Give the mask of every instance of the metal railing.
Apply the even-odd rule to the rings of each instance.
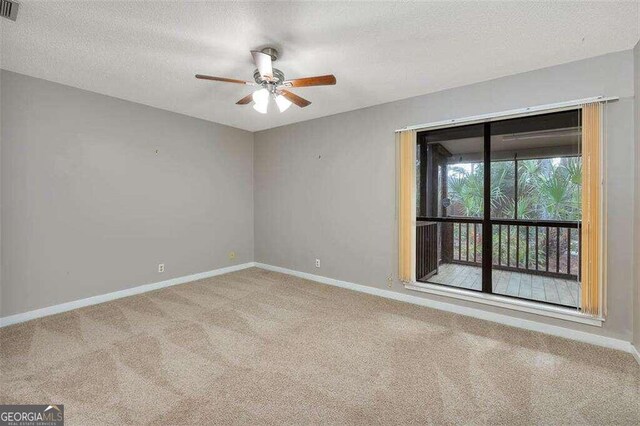
[[[493,244],[492,263],[494,268],[498,269],[571,279],[579,279],[581,246],[580,227],[578,222],[517,220],[504,219],[506,220],[492,220]],[[442,224],[442,262],[482,265],[482,224],[476,223],[455,221]]]
[[[438,237],[438,224],[435,222],[418,222],[416,228],[416,276],[422,279],[426,279],[437,272],[438,268],[438,249],[437,245]]]

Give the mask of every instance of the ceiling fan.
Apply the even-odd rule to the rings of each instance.
[[[268,47],[258,51],[251,51],[254,62],[257,68],[254,73],[255,82],[197,74],[195,78],[209,80],[241,84],[260,87],[255,92],[240,99],[236,104],[241,105],[249,104],[253,100],[253,108],[260,113],[267,113],[270,99],[274,99],[280,112],[284,112],[292,103],[303,108],[311,104],[311,102],[291,92],[286,88],[331,85],[336,85],[336,79],[334,75],[327,75],[289,80],[285,80],[284,73],[278,69],[272,67],[272,63],[278,59],[278,53],[276,49]]]

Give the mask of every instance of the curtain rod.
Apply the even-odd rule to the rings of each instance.
[[[456,119],[445,120],[423,124],[407,126],[403,128],[394,131],[399,132],[410,130],[423,130],[431,128],[453,126],[463,124],[468,124],[487,121],[496,118],[503,118],[521,116],[538,112],[548,112],[558,110],[566,109],[588,103],[597,102],[619,101],[619,97],[611,97],[598,96],[594,97],[579,99],[551,104],[547,104],[493,113],[484,114]]]

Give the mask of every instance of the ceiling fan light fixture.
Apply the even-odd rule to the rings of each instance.
[[[276,49],[267,47],[259,51],[251,51],[254,63],[257,68],[254,72],[254,82],[236,79],[199,74],[194,76],[199,79],[254,86],[259,88],[251,94],[245,96],[235,103],[239,105],[249,105],[253,99],[253,108],[260,113],[266,114],[272,97],[280,112],[286,111],[292,103],[301,108],[309,106],[311,102],[291,92],[287,88],[300,88],[314,86],[336,85],[336,78],[332,74],[286,80],[283,71],[273,68],[272,63],[277,59],[278,53]]]
[[[268,102],[267,102],[263,104],[254,103],[253,108],[255,110],[260,113],[265,114],[267,113],[268,107]]]
[[[285,111],[291,106],[292,102],[285,98],[284,96],[280,95],[275,95],[275,100],[279,110],[281,113]]]
[[[262,89],[257,90],[253,93],[252,98],[256,105],[263,105],[266,107],[267,103],[268,105],[269,97],[269,92],[266,88],[262,88]]]

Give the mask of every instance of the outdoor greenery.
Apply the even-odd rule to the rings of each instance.
[[[491,162],[491,181],[490,190],[491,218],[498,219],[541,220],[558,221],[579,221],[581,217],[582,160],[580,156],[521,160],[515,160]],[[493,263],[531,270],[538,269],[577,274],[579,265],[579,232],[562,227],[538,225],[540,226],[492,225]],[[437,186],[440,200],[439,209],[446,206],[446,216],[483,218],[484,209],[484,167],[482,162],[451,163],[443,170],[446,181],[448,203],[444,203],[441,182]],[[482,224],[468,226],[458,223],[442,226],[443,232],[450,232],[454,259],[482,262]],[[416,185],[420,187],[420,156],[418,154],[416,165]],[[422,193],[417,191],[417,206],[421,205]],[[516,166],[517,170],[517,201],[516,196]]]
[[[517,162],[518,171],[517,176],[517,204],[515,197],[516,176],[515,171],[516,161],[497,161],[491,163],[491,212],[493,218],[507,218],[549,220],[580,220],[581,212],[581,184],[582,170],[580,157],[558,157],[560,158],[521,160]],[[465,163],[448,166],[448,196],[451,201],[448,216],[482,217],[484,208],[483,203],[483,190],[484,168],[482,163]]]
[[[495,218],[539,220],[581,220],[581,157],[561,157],[545,159],[519,160],[517,164],[517,204],[516,199],[516,161],[497,161],[491,163],[491,216]],[[577,273],[578,261],[578,232],[568,233],[568,229],[537,227],[540,234],[536,245],[535,227],[530,227],[528,235],[526,227],[502,226],[493,225],[493,264],[507,264],[528,269],[536,269],[536,259],[540,269],[545,269],[547,260],[551,263],[550,268],[555,269],[556,251],[559,251],[559,267],[562,272]],[[483,196],[484,168],[482,163],[462,163],[449,166],[447,176],[448,196],[451,202],[447,216],[483,217]],[[465,242],[468,236],[471,240],[469,256],[473,256],[473,249],[478,259],[482,257],[481,232],[477,236],[472,228],[466,236],[466,227],[453,228],[454,254],[466,259],[466,244],[458,245],[458,239]],[[521,247],[529,246],[529,252],[516,250],[517,232]],[[570,253],[570,262],[566,257]],[[535,247],[539,250],[536,256]]]

